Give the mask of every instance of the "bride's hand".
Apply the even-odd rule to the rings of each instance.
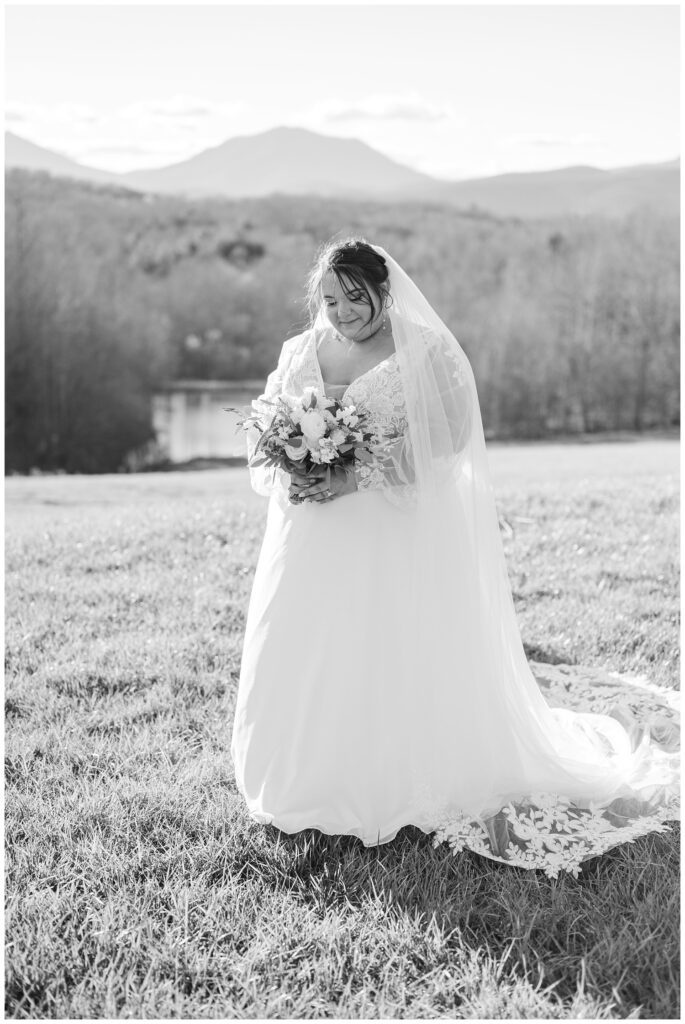
[[[332,470],[330,476],[330,484],[327,484],[325,476],[318,480],[292,474],[289,492],[290,500],[297,504],[303,501],[314,501],[318,502],[329,501],[336,497],[351,493],[357,490],[357,484],[353,469],[349,471],[339,467]]]

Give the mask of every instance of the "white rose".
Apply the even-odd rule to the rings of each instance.
[[[315,442],[320,440],[324,435],[326,431],[326,423],[322,415],[315,410],[310,410],[302,414],[300,421],[300,426],[305,437],[308,442]]]

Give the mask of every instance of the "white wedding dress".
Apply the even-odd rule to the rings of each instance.
[[[676,761],[643,735],[640,744],[613,716],[550,708],[533,682],[515,701],[490,670],[482,632],[465,601],[457,606],[452,574],[465,571],[473,554],[465,534],[440,584],[409,594],[407,585],[416,579],[414,508],[397,491],[379,486],[382,476],[367,471],[356,492],[324,503],[289,504],[287,474],[253,472],[253,485],[271,499],[249,607],[231,749],[238,785],[253,819],[291,833],[307,828],[357,837],[365,844],[387,843],[406,825],[414,825],[459,849],[467,847],[502,862],[542,868],[554,876],[561,869],[576,871],[584,859],[646,832],[665,829],[664,820],[675,817]],[[402,431],[406,423],[405,397],[395,354],[353,381],[343,398],[370,412],[377,430]],[[316,354],[321,330],[312,329],[285,343],[278,370],[270,375],[265,395],[302,394],[306,387],[325,388]],[[529,673],[518,637],[507,656],[512,672]]]

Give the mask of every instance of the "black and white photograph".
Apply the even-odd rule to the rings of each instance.
[[[5,1018],[107,1020],[680,1019],[680,970],[680,4],[262,3],[11,3],[4,6],[5,128]]]

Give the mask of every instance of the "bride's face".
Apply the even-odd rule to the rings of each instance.
[[[322,291],[325,313],[332,326],[342,335],[350,340],[361,342],[374,335],[381,325],[382,317],[382,306],[369,288],[370,305],[366,293],[357,289],[351,281],[345,281],[345,289],[341,284],[336,274],[329,270],[322,278]]]

